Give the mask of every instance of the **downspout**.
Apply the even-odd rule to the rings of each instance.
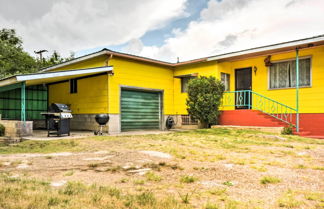
[[[108,115],[110,113],[109,108],[109,72],[107,75],[107,111]],[[113,58],[113,54],[111,53],[106,60],[105,63],[106,66],[109,66],[109,61]]]
[[[299,132],[299,53],[298,55],[299,50],[300,49],[296,48],[296,132]]]

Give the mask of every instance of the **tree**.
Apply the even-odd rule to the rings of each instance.
[[[0,79],[9,76],[9,75],[26,73],[35,72],[37,71],[37,65],[35,59],[27,53],[28,52],[23,51],[21,38],[17,36],[14,29],[1,29],[0,32]]]
[[[198,119],[201,123],[202,127],[207,128],[214,124],[217,124],[220,113],[219,108],[223,95],[225,89],[223,83],[219,80],[212,76],[209,77],[201,76],[199,78],[191,79],[188,84],[188,97],[186,101],[187,109],[190,116],[194,119]]]
[[[38,71],[43,68],[61,63],[69,60],[74,59],[74,53],[71,53],[70,57],[66,58],[61,57],[57,51],[54,51],[52,55],[46,58],[41,59],[36,59],[28,54],[28,53],[24,51],[22,46],[23,42],[21,38],[17,36],[14,29],[4,29],[6,28],[0,30],[0,79],[8,76],[17,74],[34,73]]]

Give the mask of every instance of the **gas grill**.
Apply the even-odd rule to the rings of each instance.
[[[55,135],[59,136],[66,135],[70,136],[70,119],[73,117],[69,108],[66,104],[62,104],[54,103],[49,107],[49,111],[41,114],[45,116],[46,117],[46,121],[48,133],[48,137],[51,135]]]

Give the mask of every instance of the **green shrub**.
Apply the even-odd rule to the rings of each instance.
[[[0,124],[0,136],[4,136],[5,132],[5,128],[4,125]]]
[[[209,77],[201,76],[199,78],[191,79],[188,84],[188,97],[186,101],[187,109],[190,116],[194,119],[198,119],[203,127],[203,128],[207,128],[212,125],[217,124],[220,113],[219,109],[223,95],[224,91],[224,87],[223,83],[219,80],[212,76]]]
[[[281,134],[286,135],[292,135],[293,133],[293,127],[294,126],[290,125],[286,127],[284,127],[284,128],[281,133]]]

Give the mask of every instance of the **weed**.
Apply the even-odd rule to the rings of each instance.
[[[138,179],[140,180],[135,180],[133,183],[136,185],[144,185],[145,181],[143,180],[142,180]]]
[[[324,193],[310,192],[309,192],[305,194],[304,193],[305,199],[313,201],[320,201],[324,202]]]
[[[218,196],[226,194],[227,190],[226,188],[214,188],[210,190],[209,189],[209,193],[213,195],[217,195]]]
[[[264,166],[252,166],[250,167],[260,172],[266,172],[268,169]]]
[[[162,178],[153,172],[147,172],[145,175],[146,179],[149,181],[153,181],[158,182],[162,180]]]
[[[306,169],[307,167],[306,166],[302,164],[299,164],[294,167],[297,169]]]
[[[199,180],[195,177],[190,175],[184,175],[186,176],[182,176],[180,179],[180,182],[183,183],[193,183],[197,180]]]
[[[114,166],[116,167],[107,168],[106,171],[109,171],[113,173],[117,172],[122,170],[122,167],[120,166]]]
[[[88,167],[92,169],[97,168],[99,165],[96,163],[91,163],[87,165],[89,166]]]
[[[219,206],[215,204],[211,203],[208,202],[204,208],[207,209],[219,209]]]
[[[279,198],[278,203],[279,207],[292,208],[300,208],[300,207],[303,203],[303,202],[296,200],[294,192],[290,191],[289,191],[283,195],[281,196],[283,197]]]
[[[311,169],[318,170],[319,170],[323,171],[324,169],[324,167],[322,166],[316,166]]]
[[[127,183],[129,180],[126,178],[122,178],[120,181],[120,183]]]
[[[153,205],[156,201],[154,194],[151,192],[144,192],[136,196],[137,203],[140,205]]]
[[[223,182],[224,185],[229,186],[233,186],[234,185],[233,182],[230,181],[227,181]]]
[[[66,195],[77,195],[84,192],[86,189],[86,187],[82,184],[79,182],[68,182],[67,186],[65,187],[63,191],[60,192]]]
[[[52,206],[54,206],[59,205],[60,201],[61,200],[57,197],[50,197],[48,201],[48,204],[47,205],[51,207]]]
[[[286,127],[284,127],[284,128],[281,133],[281,134],[286,135],[292,135],[293,133],[293,127],[294,126],[290,125]]]
[[[187,204],[191,203],[190,202],[191,195],[188,193],[182,194],[178,192],[180,198],[182,202],[182,203]]]
[[[271,176],[265,176],[261,178],[260,181],[261,184],[273,184],[280,183],[281,181],[279,178]]]
[[[67,172],[63,175],[66,176],[71,176],[75,173],[73,172],[75,171],[71,170]]]

